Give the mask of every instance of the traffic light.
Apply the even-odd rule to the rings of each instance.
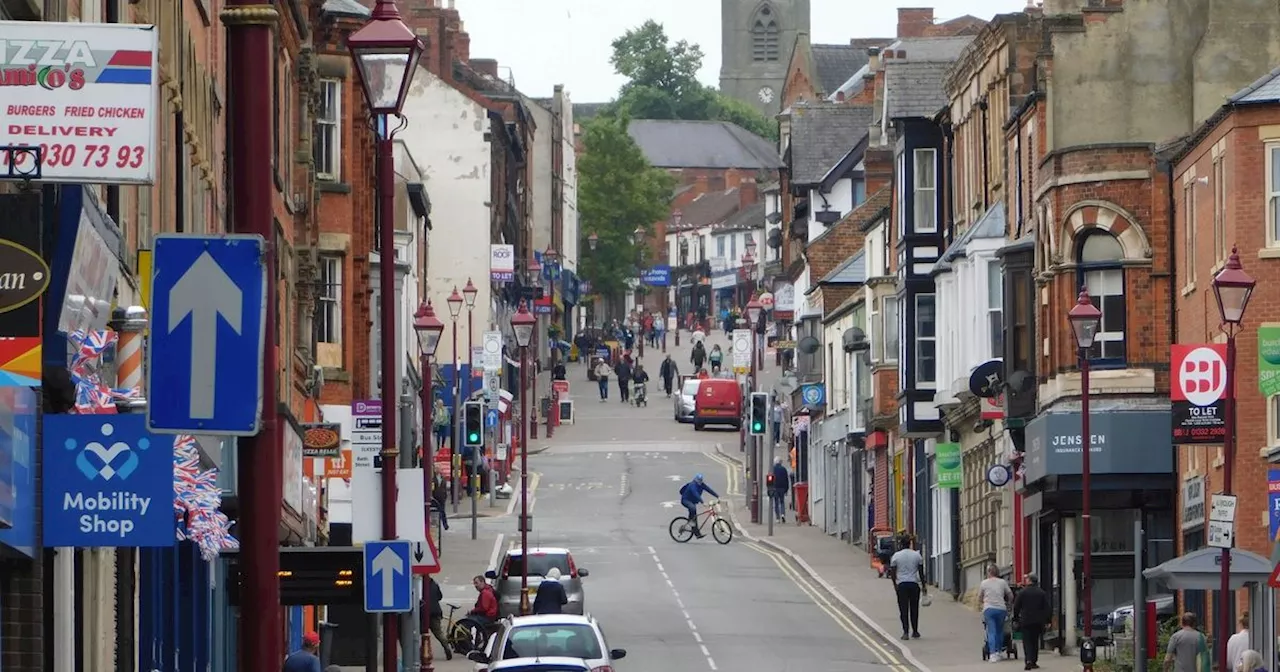
[[[768,411],[768,394],[761,392],[753,392],[751,395],[751,402],[749,420],[749,434],[755,436],[764,436]]]
[[[483,429],[483,409],[482,402],[465,402],[464,409],[464,447],[478,447],[482,445]]]

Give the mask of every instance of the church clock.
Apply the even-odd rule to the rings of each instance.
[[[774,98],[774,90],[769,86],[765,86],[760,88],[757,95],[760,101],[765,104],[768,104],[772,102]]]

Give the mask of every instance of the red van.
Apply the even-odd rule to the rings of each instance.
[[[742,392],[738,381],[731,379],[705,379],[699,384],[695,399],[695,406],[693,422],[695,430],[701,430],[708,425],[729,425],[736,429],[741,428],[742,418]]]

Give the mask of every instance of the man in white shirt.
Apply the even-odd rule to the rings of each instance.
[[[1228,640],[1227,645],[1227,660],[1232,672],[1236,670],[1240,663],[1244,653],[1250,648],[1249,625],[1249,615],[1247,611],[1241,615],[1239,622],[1239,631],[1231,636]]]
[[[912,541],[909,537],[902,540],[900,548],[891,558],[889,565],[890,576],[894,582],[901,624],[903,630],[902,639],[920,638],[918,626],[920,596],[927,592],[923,578],[923,556],[912,547]]]

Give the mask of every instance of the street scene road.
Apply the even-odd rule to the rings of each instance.
[[[647,408],[620,402],[615,385],[607,402],[599,402],[595,384],[587,381],[584,365],[570,365],[568,372],[576,405],[574,424],[560,427],[553,438],[534,443],[534,450],[546,449],[531,457],[530,547],[569,547],[579,566],[591,572],[584,581],[587,611],[599,619],[612,647],[628,650],[618,669],[687,672],[710,670],[910,669],[898,648],[841,606],[785,555],[738,534],[729,545],[718,545],[709,536],[679,545],[668,535],[668,522],[685,512],[679,503],[679,488],[699,472],[739,517],[750,518],[742,506],[744,478],[738,465],[717,454],[717,450],[738,452],[738,432],[708,428],[701,432],[673,420],[671,406],[656,376],[663,354],[650,348],[643,360],[655,377]],[[471,544],[471,559],[480,560],[487,538],[493,544],[485,563],[519,544],[516,515],[482,517],[478,541],[445,542],[455,547]],[[489,567],[456,568],[446,550],[441,582],[446,601],[469,608],[476,597],[469,578]],[[683,370],[691,369],[687,342],[679,348],[669,341],[669,352]],[[468,669],[460,657],[447,664],[437,657],[437,670]],[[710,339],[725,341],[723,334],[715,331]]]

